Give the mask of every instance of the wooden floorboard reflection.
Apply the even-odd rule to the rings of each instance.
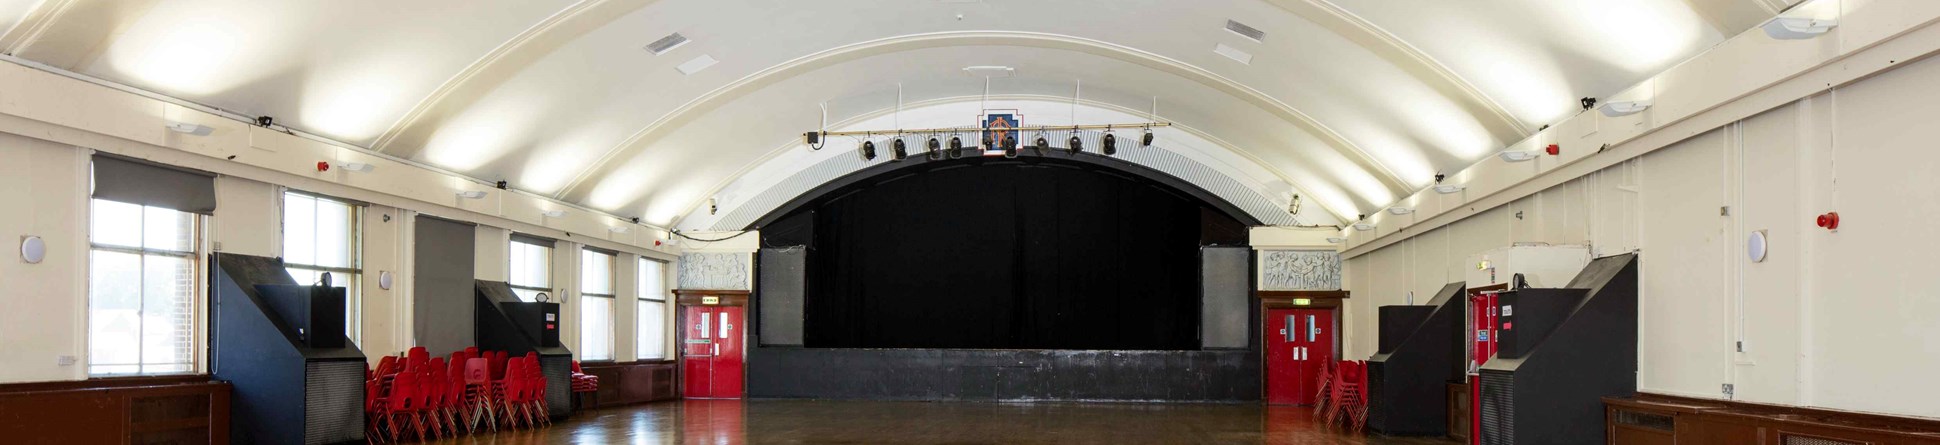
[[[1453,444],[1442,440],[1355,435],[1318,425],[1307,408],[1230,404],[1038,403],[835,401],[767,400],[741,401],[685,400],[581,412],[549,428],[465,437],[443,443],[466,444],[946,444],[1178,444],[1207,443],[1320,444]]]

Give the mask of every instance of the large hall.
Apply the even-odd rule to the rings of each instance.
[[[37,444],[1561,444],[1940,445],[1940,255],[1926,222],[1940,219],[1940,60],[1940,1],[1916,0],[0,0],[0,248],[0,443]]]

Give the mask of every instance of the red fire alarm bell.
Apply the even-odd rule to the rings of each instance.
[[[1559,155],[1560,151],[1560,146],[1557,144],[1549,144],[1545,149],[1546,154],[1554,156]]]
[[[330,163],[321,161],[316,163],[316,167],[318,172],[327,172],[330,168]]]

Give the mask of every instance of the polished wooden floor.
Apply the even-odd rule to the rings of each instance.
[[[1317,426],[1309,409],[1238,404],[1136,404],[820,401],[771,400],[743,401],[687,400],[581,412],[551,427],[538,430],[485,434],[445,442],[472,444],[719,444],[1139,444],[1252,443],[1275,444],[1453,444],[1449,441],[1368,437]]]

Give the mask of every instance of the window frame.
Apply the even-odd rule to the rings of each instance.
[[[524,301],[537,301],[537,293],[545,293],[547,303],[562,303],[558,295],[552,295],[557,292],[553,286],[553,274],[560,271],[553,265],[553,251],[559,250],[559,241],[553,241],[536,237],[525,237],[515,232],[506,243],[506,255],[504,275],[504,283],[512,289],[512,294]],[[512,281],[513,276],[518,276],[518,264],[512,264],[512,260],[516,260],[516,255],[512,255],[512,249],[518,249],[518,245],[531,245],[540,249],[545,249],[545,257],[541,261],[545,266],[545,284],[540,284],[546,288],[537,288],[537,286],[525,286]],[[518,295],[518,291],[532,291],[534,299],[526,299],[526,295]],[[550,243],[542,246],[541,243]]]
[[[599,362],[609,362],[617,360],[617,293],[618,287],[616,270],[618,265],[619,255],[615,252],[607,251],[590,247],[581,247],[581,251],[579,272],[580,290],[579,295],[581,300],[579,313],[580,331],[579,341],[582,351],[582,361]],[[604,357],[596,358],[592,357],[585,352],[587,321],[586,298],[602,298],[608,300],[607,329],[605,333],[608,347]],[[590,255],[603,256],[607,262],[607,288],[610,293],[600,293],[588,292],[587,277],[588,268],[584,261]]]
[[[91,197],[87,198],[88,209],[87,238],[88,243],[84,308],[86,348],[83,353],[83,371],[89,379],[184,375],[194,375],[206,372],[207,357],[206,318],[209,308],[207,301],[207,265],[203,258],[209,250],[209,216],[165,207],[156,207]],[[136,343],[137,358],[133,364],[99,364],[94,354],[94,343],[101,340],[95,336],[95,292],[94,284],[98,252],[109,252],[136,256],[141,268],[137,275],[145,280],[148,256],[156,256],[185,259],[189,265],[188,307],[184,310],[188,318],[185,363],[145,363],[146,347],[146,321],[141,313],[146,312],[146,283],[136,285],[142,305],[137,314]],[[95,218],[100,214],[96,206],[102,202],[133,206],[140,210],[143,220],[136,226],[140,236],[139,247],[97,242]],[[187,251],[147,247],[146,237],[148,233],[147,215],[150,208],[166,210],[188,215],[189,219]],[[135,372],[95,372],[100,366],[134,366]],[[143,369],[152,366],[186,366],[182,371],[147,372]]]
[[[339,276],[349,276],[343,286],[346,290],[346,337],[352,343],[361,345],[363,320],[362,288],[364,276],[363,246],[364,236],[363,217],[369,204],[336,198],[314,193],[285,188],[280,205],[279,249],[283,255],[285,270],[293,269],[317,272],[327,272]],[[295,196],[345,205],[349,210],[347,227],[349,231],[346,238],[349,243],[347,254],[352,267],[323,266],[312,264],[295,263],[288,260],[289,211],[287,204],[291,196]],[[317,232],[313,221],[313,234]],[[300,285],[307,285],[313,283],[296,283]]]
[[[667,309],[669,297],[666,282],[666,268],[670,263],[646,257],[640,255],[635,266],[636,272],[636,318],[634,327],[636,332],[636,360],[666,360],[668,356],[667,348],[665,344],[668,338],[667,327],[671,322]],[[660,304],[661,311],[658,315],[660,329],[653,334],[658,341],[658,354],[649,354],[645,348],[648,342],[637,341],[641,333],[645,333],[643,317],[639,317],[639,308],[645,308],[648,303]],[[644,273],[648,263],[654,263],[656,289],[647,289],[645,285],[648,274]]]

